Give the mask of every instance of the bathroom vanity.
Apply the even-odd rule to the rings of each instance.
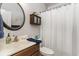
[[[36,45],[33,45],[20,51],[15,53],[16,54],[11,55],[14,56],[39,56],[40,54],[39,48],[39,44],[34,44]]]
[[[16,42],[15,42],[8,44],[4,44],[0,50],[0,56],[36,56],[40,55],[40,50],[39,52],[40,48],[39,50],[39,44],[34,43],[36,42],[31,42],[26,40],[22,41],[23,40]]]

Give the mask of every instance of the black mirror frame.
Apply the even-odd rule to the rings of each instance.
[[[15,29],[10,27],[3,21],[3,26],[9,30],[15,31],[21,29],[23,26],[25,22],[25,14],[23,9],[19,3],[17,3],[21,9],[23,13],[24,19],[23,23],[20,27]]]

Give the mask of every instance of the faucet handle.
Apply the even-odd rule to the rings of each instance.
[[[17,36],[15,36],[14,41],[15,42],[17,42],[19,40]]]

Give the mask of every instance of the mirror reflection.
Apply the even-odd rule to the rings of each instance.
[[[21,6],[19,5],[21,4],[15,3],[2,3],[1,8],[1,14],[6,27],[6,28],[11,29],[17,30],[23,26],[25,18],[24,20],[24,18],[25,14],[24,16],[24,12]]]

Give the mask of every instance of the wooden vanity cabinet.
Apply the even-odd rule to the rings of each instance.
[[[39,52],[40,48],[39,50],[39,44],[36,44],[32,46],[22,50],[12,55],[13,56],[39,56],[40,54],[40,50]]]

